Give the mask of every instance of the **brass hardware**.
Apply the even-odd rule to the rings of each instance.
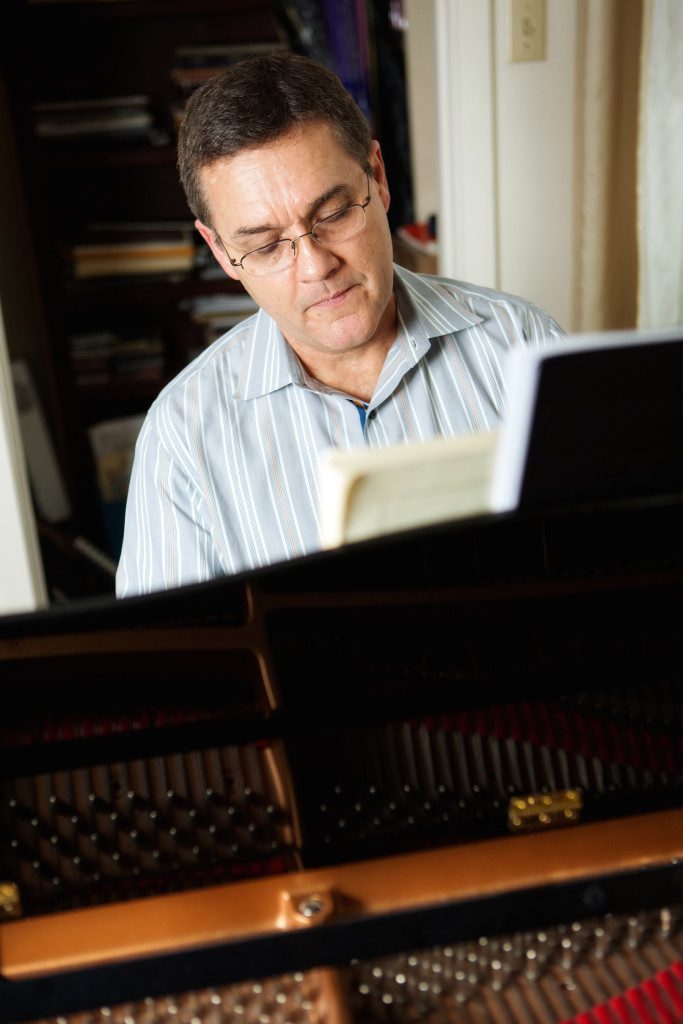
[[[322,923],[330,918],[334,913],[336,908],[334,893],[329,888],[320,890],[301,892],[280,892],[280,909],[278,917],[278,923],[281,928],[308,927]]]
[[[525,832],[578,823],[583,807],[582,792],[577,789],[560,791],[511,797],[508,806],[508,826],[511,832]]]
[[[0,882],[0,919],[21,917],[23,913],[19,889],[15,883],[9,882]]]

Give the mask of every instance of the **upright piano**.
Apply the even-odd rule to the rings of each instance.
[[[683,496],[555,507],[434,526],[318,554],[232,578],[128,600],[94,599],[0,620],[2,775],[0,781],[0,1024],[185,1024],[335,1022],[581,1022],[683,1021]]]

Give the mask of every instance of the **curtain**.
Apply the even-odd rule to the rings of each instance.
[[[632,327],[635,323],[637,284],[636,210],[636,168],[639,67],[641,44],[641,0],[584,0],[577,5],[575,168],[576,212],[574,234],[574,266],[573,329],[583,331]]]
[[[644,7],[639,124],[638,173],[638,246],[639,278],[637,319],[640,326],[683,324],[683,3],[679,0],[646,0]]]

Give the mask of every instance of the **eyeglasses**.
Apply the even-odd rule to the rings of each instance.
[[[299,240],[309,236],[321,245],[330,246],[346,241],[362,231],[366,223],[365,210],[371,200],[369,184],[369,176],[366,171],[367,195],[362,203],[354,204],[315,222],[310,230],[293,239],[284,238],[246,253],[239,261],[227,256],[234,267],[240,267],[251,276],[260,277],[278,273],[289,268],[296,260]]]

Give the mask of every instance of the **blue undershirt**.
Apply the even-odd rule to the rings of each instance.
[[[368,403],[364,403],[358,400],[351,399],[352,402],[356,407],[358,411],[361,423],[361,427],[364,432]]]

